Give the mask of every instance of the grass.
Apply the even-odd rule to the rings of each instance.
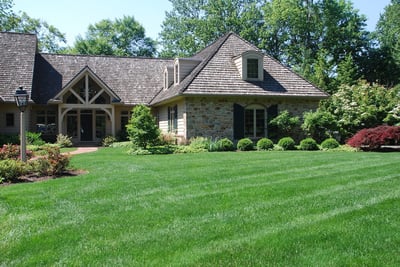
[[[354,153],[332,152],[265,152],[211,153],[145,156],[128,156],[120,149],[105,149],[72,157],[72,166],[88,170],[90,174],[30,184],[19,184],[0,188],[0,266],[66,265],[71,266],[291,266],[400,266],[400,174],[399,169],[400,153]]]

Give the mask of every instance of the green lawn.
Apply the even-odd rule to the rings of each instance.
[[[35,266],[39,265],[86,266],[316,266],[400,266],[400,153],[291,152],[242,152],[141,156],[129,156],[120,149],[102,149],[97,152],[73,156],[72,163],[74,167],[88,170],[90,174],[35,183],[0,187],[0,266]]]

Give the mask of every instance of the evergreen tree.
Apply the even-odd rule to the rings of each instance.
[[[129,122],[126,126],[129,137],[133,144],[141,148],[146,149],[148,145],[156,144],[160,135],[160,131],[156,123],[154,116],[152,116],[150,108],[143,105],[138,105],[133,108],[132,112],[132,116]]]

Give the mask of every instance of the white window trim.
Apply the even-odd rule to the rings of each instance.
[[[251,51],[247,51],[243,53],[239,56],[235,58],[235,63],[241,74],[242,79],[244,80],[251,81],[263,81],[264,79],[264,64],[263,60],[264,56],[261,51],[252,50]],[[258,77],[256,78],[247,78],[248,59],[257,59],[258,63]]]

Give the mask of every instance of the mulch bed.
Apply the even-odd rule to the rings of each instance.
[[[46,181],[46,180],[62,178],[73,177],[84,174],[88,174],[88,171],[82,170],[69,170],[62,173],[63,174],[48,176],[40,176],[33,174],[27,175],[20,177],[16,180],[9,182],[1,183],[0,186],[7,186],[15,184],[24,183],[30,183],[42,181]]]

